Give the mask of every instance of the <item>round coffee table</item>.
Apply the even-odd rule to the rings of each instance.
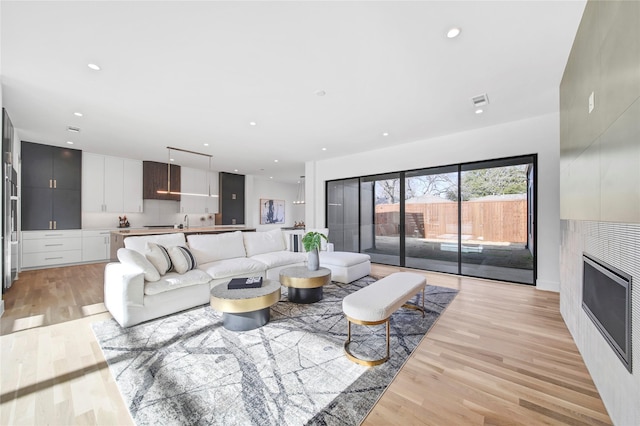
[[[270,307],[279,301],[281,296],[281,286],[279,282],[272,280],[263,279],[262,287],[258,288],[236,289],[227,289],[228,282],[222,283],[212,288],[210,294],[210,306],[214,309],[223,313],[223,326],[227,329],[234,331],[248,331],[265,325],[270,320]]]
[[[327,268],[320,268],[316,271],[311,271],[305,266],[298,266],[284,269],[280,272],[279,279],[282,285],[288,287],[288,299],[290,302],[307,304],[316,302],[322,299],[323,295],[323,286],[331,282],[331,271]]]

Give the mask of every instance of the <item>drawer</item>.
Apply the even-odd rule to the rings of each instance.
[[[83,235],[81,230],[51,230],[49,231],[23,231],[21,234],[23,240],[44,239],[55,238],[53,239],[64,238],[79,238]]]
[[[81,250],[82,246],[82,239],[78,237],[74,238],[58,238],[36,239],[27,239],[22,241],[22,248],[23,254],[29,253],[54,252],[72,250]]]
[[[67,251],[63,251],[46,253],[23,253],[22,260],[22,267],[27,268],[43,266],[49,266],[81,262],[82,255],[81,250],[71,250]]]

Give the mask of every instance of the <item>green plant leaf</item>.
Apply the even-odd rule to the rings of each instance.
[[[328,238],[324,234],[317,232],[312,231],[307,233],[303,236],[302,241],[304,249],[308,252],[317,249],[319,250],[321,246],[322,238],[328,242]]]

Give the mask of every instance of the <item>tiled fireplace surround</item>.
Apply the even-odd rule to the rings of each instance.
[[[640,327],[640,224],[632,224],[570,220],[561,220],[561,242],[560,263],[561,267],[560,302],[561,313],[579,349],[606,406],[615,424],[625,425],[640,424],[640,402],[635,400],[640,393],[640,336],[638,332]],[[590,254],[632,276],[632,373],[629,373],[586,314],[581,306],[582,298],[582,252]]]

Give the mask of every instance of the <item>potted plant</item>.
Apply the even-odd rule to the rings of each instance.
[[[319,256],[318,251],[321,247],[322,239],[328,242],[328,238],[323,234],[319,232],[312,231],[305,234],[302,239],[302,243],[304,248],[308,253],[308,259],[307,266],[309,270],[314,271],[319,270]]]

